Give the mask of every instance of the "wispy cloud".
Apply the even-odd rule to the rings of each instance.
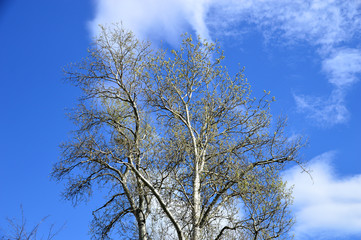
[[[315,97],[304,95],[295,95],[295,100],[299,111],[306,113],[308,117],[314,119],[320,124],[332,125],[345,122],[349,115],[344,101],[346,92],[345,85],[349,86],[357,81],[358,75],[361,71],[361,49],[347,46],[347,42],[361,33],[361,1],[357,0],[252,0],[162,0],[96,0],[96,16],[90,23],[90,27],[95,33],[98,24],[122,21],[124,25],[130,28],[140,37],[145,37],[153,39],[160,39],[176,44],[180,34],[191,28],[198,34],[205,38],[235,35],[239,32],[243,33],[245,29],[240,29],[240,24],[245,22],[253,25],[261,31],[268,42],[278,42],[296,44],[300,42],[316,47],[321,59],[322,71],[335,89],[328,98]]]
[[[322,65],[322,69],[328,76],[329,82],[333,84],[339,88],[347,86],[354,83],[358,80],[358,76],[361,72],[361,50],[355,49],[345,48],[343,49],[335,49],[333,54],[331,54],[329,58],[324,59]]]
[[[336,124],[346,122],[349,118],[349,113],[345,105],[344,100],[345,91],[341,89],[337,88],[330,94],[329,98],[311,96],[303,95],[295,95],[294,93],[294,98],[299,111],[306,113],[307,117],[312,120],[315,124],[321,127],[327,127],[332,126]]]
[[[255,25],[264,35],[265,39],[269,42],[287,42],[287,44],[296,44],[300,42],[308,44],[317,48],[317,51],[321,58],[322,71],[328,79],[328,82],[335,87],[328,98],[318,96],[294,95],[298,110],[305,113],[308,117],[313,119],[317,124],[329,126],[347,121],[349,114],[345,104],[346,87],[356,82],[361,72],[361,50],[356,48],[347,47],[347,42],[357,35],[361,33],[361,2],[356,0],[343,1],[339,0],[268,0],[261,1],[251,0],[238,1],[234,0],[214,4],[215,17],[219,19],[222,18],[222,22],[229,22],[228,26],[234,26],[235,22],[247,22]],[[225,31],[234,31],[227,28]],[[211,21],[212,27],[215,21]]]
[[[312,159],[309,166],[312,170],[311,174],[312,180],[307,173],[301,173],[298,167],[292,168],[285,173],[284,177],[290,185],[294,185],[294,204],[293,208],[296,216],[296,224],[294,228],[297,239],[344,239],[347,237],[361,236],[361,193],[360,189],[361,183],[361,174],[346,178],[339,178],[332,166],[332,162],[335,157],[335,152],[327,152]]]
[[[350,115],[346,107],[345,100],[346,93],[351,86],[358,81],[361,73],[361,51],[357,49],[344,48],[342,49],[335,49],[331,55],[322,61],[322,70],[327,77],[330,84],[334,85],[334,89],[328,98],[303,95],[293,95],[299,111],[306,113],[308,118],[312,119],[314,122],[323,126],[331,126],[339,123],[343,123],[347,121]]]
[[[358,0],[345,1],[327,0],[265,0],[261,1],[251,0],[228,0],[220,1],[214,5],[218,10],[218,18],[223,16],[223,21],[232,20],[245,21],[253,23],[260,27],[263,32],[270,33],[278,32],[285,38],[289,40],[304,40],[310,43],[325,46],[339,43],[348,39],[356,33],[360,31],[360,19],[359,15],[361,4]],[[278,38],[280,35],[273,35]],[[223,15],[223,11],[227,13]]]

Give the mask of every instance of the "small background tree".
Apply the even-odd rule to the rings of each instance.
[[[21,212],[21,220],[12,218],[7,219],[8,224],[7,229],[5,235],[0,237],[1,240],[40,240],[38,239],[47,240],[51,240],[56,239],[56,237],[59,233],[64,228],[65,224],[57,230],[54,224],[51,224],[48,230],[44,232],[44,230],[40,232],[41,225],[43,225],[49,216],[43,218],[36,224],[30,227],[26,218],[24,214],[23,208],[24,207],[20,206]]]

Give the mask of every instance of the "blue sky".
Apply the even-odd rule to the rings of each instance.
[[[172,47],[177,47],[181,33],[188,32],[218,42],[225,51],[225,63],[231,72],[245,65],[245,73],[252,86],[255,95],[260,95],[265,88],[278,99],[271,109],[274,115],[287,115],[289,120],[289,135],[306,135],[309,139],[309,144],[302,154],[312,170],[313,181],[307,174],[300,174],[300,168],[291,168],[283,174],[288,182],[295,185],[293,210],[298,221],[294,228],[297,239],[361,239],[361,111],[360,103],[361,83],[361,2],[357,0],[222,0],[96,0],[90,1],[80,0],[44,1],[6,0],[0,2],[0,104],[1,108],[0,129],[0,231],[6,231],[5,217],[20,217],[20,204],[22,204],[30,226],[49,214],[48,222],[59,226],[67,222],[57,239],[88,239],[88,224],[91,219],[91,210],[98,206],[99,198],[75,207],[61,198],[62,185],[50,181],[49,174],[53,164],[59,157],[58,145],[68,137],[72,126],[65,116],[66,108],[71,108],[80,94],[78,90],[63,81],[62,68],[69,63],[78,61],[87,54],[87,48],[98,30],[97,25],[121,21],[140,38],[152,40],[157,45],[162,41]]]

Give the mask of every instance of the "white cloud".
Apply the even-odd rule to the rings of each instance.
[[[361,174],[346,178],[339,178],[332,167],[332,161],[335,157],[335,152],[327,152],[310,160],[310,165],[312,180],[307,173],[301,173],[298,167],[293,168],[287,171],[284,176],[288,183],[294,186],[294,203],[293,207],[296,218],[296,224],[294,228],[296,239],[342,239],[341,237],[361,236],[361,193],[360,189],[361,183]]]
[[[138,37],[145,38],[158,38],[173,43],[178,39],[180,35],[186,31],[188,26],[191,26],[196,33],[209,38],[208,28],[205,24],[206,11],[211,0],[200,0],[196,1],[190,0],[134,0],[130,1],[124,0],[96,0],[96,17],[89,23],[92,33],[96,34],[99,24],[107,24],[117,22],[122,22],[125,26],[133,31]]]
[[[329,76],[329,81],[338,87],[342,87],[346,85],[350,85],[358,80],[357,75],[361,73],[361,50],[355,49],[351,49],[348,48],[344,49],[338,49],[328,58],[323,61],[322,68],[325,73]]]

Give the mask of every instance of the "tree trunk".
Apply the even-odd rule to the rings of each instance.
[[[147,236],[146,226],[144,217],[143,213],[140,213],[140,214],[138,222],[139,239],[140,240],[146,240],[148,239]]]
[[[147,239],[146,221],[144,213],[145,206],[144,201],[144,197],[142,196],[140,196],[139,201],[139,209],[138,209],[136,214],[137,214],[138,232],[139,236],[139,240],[147,240],[148,238]]]
[[[192,219],[193,229],[192,236],[192,240],[199,240],[200,238],[200,212],[200,180],[198,162],[196,159],[194,176],[193,189],[193,208]]]

